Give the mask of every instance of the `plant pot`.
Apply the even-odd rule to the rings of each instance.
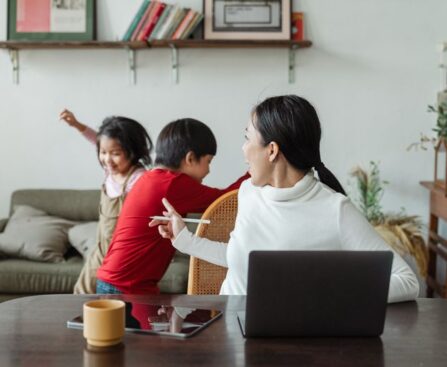
[[[447,196],[447,142],[446,138],[441,137],[438,141],[435,146],[435,156],[434,179],[434,185],[440,188],[444,191],[444,195]]]

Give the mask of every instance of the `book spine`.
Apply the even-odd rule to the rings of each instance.
[[[165,39],[170,39],[187,12],[190,10],[188,9],[179,9],[179,11],[176,15],[176,16],[173,20],[172,25],[171,23],[170,27],[165,36]]]
[[[124,41],[130,41],[132,36],[133,32],[137,26],[146,9],[149,4],[149,0],[145,0],[141,3],[140,7],[137,12],[129,26],[125,34],[122,39]]]
[[[154,1],[150,1],[149,4],[140,20],[131,37],[132,42],[133,41],[137,40],[138,35],[147,20],[147,18],[154,5]]]
[[[183,19],[173,34],[171,38],[174,40],[176,39],[180,39],[181,34],[182,34],[192,20],[194,16],[195,12],[192,9],[188,11],[188,12]]]
[[[171,11],[173,7],[172,5],[167,4],[158,21],[152,32],[149,37],[149,40],[152,40],[157,39],[158,35],[160,32],[165,23],[167,18],[168,18]]]
[[[143,41],[147,39],[149,37],[157,22],[166,5],[167,4],[161,3],[157,3],[151,13],[150,17],[141,32],[138,38],[139,41]]]
[[[199,13],[198,13],[191,24],[192,25],[188,28],[186,30],[182,36],[181,39],[188,39],[190,36],[200,24],[203,19],[203,14]]]
[[[171,10],[169,15],[166,19],[159,32],[156,39],[161,40],[159,39],[164,39],[167,32],[176,15],[179,10],[179,9],[178,5],[175,5]]]

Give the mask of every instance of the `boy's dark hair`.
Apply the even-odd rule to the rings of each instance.
[[[186,156],[188,152],[192,151],[198,161],[204,155],[215,155],[217,150],[217,144],[214,135],[209,127],[205,124],[197,120],[190,118],[183,118],[172,122],[166,125],[159,134],[156,144],[156,153],[155,164],[175,169],[179,168],[182,161]]]
[[[97,134],[97,150],[99,155],[101,135],[118,141],[132,165],[138,165],[149,166],[153,163],[150,155],[153,149],[153,144],[145,128],[138,122],[132,119],[120,116],[112,116],[104,119],[104,120]]]
[[[314,167],[321,181],[335,191],[345,195],[345,191],[339,182],[329,169],[325,167],[321,159],[320,152],[321,127],[317,113],[313,106],[305,99],[295,95],[287,95],[283,96],[273,97],[267,99],[255,107],[253,111],[254,117],[254,126],[259,132],[263,140],[264,146],[273,141],[277,143],[283,155],[292,166],[299,170],[306,172]]]

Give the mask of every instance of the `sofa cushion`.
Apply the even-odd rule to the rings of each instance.
[[[27,205],[44,211],[50,215],[80,222],[93,221],[98,219],[100,194],[100,190],[79,190],[57,189],[26,189],[14,191],[11,197],[10,214],[11,216],[15,207],[19,205]]]
[[[76,225],[69,229],[68,234],[68,239],[70,243],[83,257],[85,259],[90,253],[96,245],[96,235],[98,226],[98,222],[91,222],[83,223]]]
[[[6,259],[0,260],[0,294],[32,294],[55,293],[72,293],[74,285],[83,266],[83,262],[81,256],[75,256],[68,258],[64,263],[50,263],[38,262],[20,259]]]
[[[29,206],[16,206],[14,212],[7,224],[3,233],[0,233],[0,251],[12,257],[24,258],[36,261],[57,262],[65,261],[63,257],[69,246],[67,233],[69,228],[73,226],[76,222],[71,221],[61,218],[49,216],[43,211]]]

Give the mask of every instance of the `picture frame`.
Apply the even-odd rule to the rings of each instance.
[[[95,39],[96,0],[8,0],[8,40],[29,41],[90,41]]]
[[[204,18],[204,38],[208,40],[289,40],[291,36],[291,0],[203,0]]]

